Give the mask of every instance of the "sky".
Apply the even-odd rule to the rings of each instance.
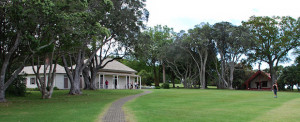
[[[148,27],[152,27],[156,25],[166,25],[169,27],[173,28],[175,32],[179,32],[181,30],[185,30],[192,29],[194,26],[203,22],[211,24],[224,21],[230,22],[235,25],[241,25],[241,21],[247,21],[252,15],[259,16],[290,16],[294,18],[300,17],[300,0],[146,0],[146,7],[150,14],[148,22],[146,23]],[[293,58],[291,62],[284,64],[280,64],[285,66],[293,64],[294,57],[290,52],[290,57]],[[262,64],[262,69],[269,67],[265,64]],[[253,67],[257,69],[257,65]]]

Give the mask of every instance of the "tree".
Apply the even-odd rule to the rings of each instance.
[[[53,41],[46,43],[41,44],[32,51],[28,50],[28,45],[35,42],[35,35],[32,35],[32,29],[39,25],[34,24],[37,20],[31,19],[40,15],[36,14],[38,10],[31,6],[37,5],[32,1],[0,1],[1,22],[0,26],[1,30],[1,61],[0,84],[0,102],[5,102],[5,91],[7,88],[19,74],[25,65],[31,55],[37,51],[35,50],[40,50],[50,45]],[[40,11],[47,11],[48,7],[40,7]]]
[[[196,87],[196,81],[199,75],[199,74],[196,67],[194,66],[196,65],[193,59],[188,52],[183,49],[180,44],[174,44],[171,44],[166,53],[165,62],[166,60],[167,67],[169,67],[173,73],[183,84],[185,88],[192,88],[192,86]]]
[[[220,55],[220,59],[221,65],[220,64],[221,69],[221,73],[218,72],[219,80],[218,88],[225,88],[229,86],[228,81],[228,79],[226,79],[226,73],[228,68],[226,67],[228,66],[226,60],[227,57],[226,56],[228,47],[227,43],[229,40],[229,29],[233,28],[233,26],[231,23],[227,22],[221,22],[213,25],[214,31],[213,33],[214,37],[214,42],[215,40],[217,50],[219,55]],[[218,61],[217,59],[216,61]]]
[[[189,43],[187,47],[184,47],[185,49],[190,55],[194,61],[198,69],[199,77],[199,87],[200,89],[200,84],[202,89],[205,89],[207,85],[206,84],[206,76],[205,78],[206,72],[206,64],[208,56],[208,53],[210,49],[212,42],[212,28],[208,23],[206,24],[203,23],[202,25],[196,25],[194,29],[190,29],[188,35],[189,33],[188,43]]]
[[[32,61],[31,65],[36,77],[36,82],[39,89],[42,95],[42,99],[48,99],[52,97],[56,72],[56,67],[58,62],[59,56],[59,35],[61,32],[63,26],[61,20],[61,14],[62,12],[58,2],[48,1],[28,1],[26,6],[27,10],[26,13],[28,13],[32,20],[30,22],[31,26],[28,29],[26,38],[31,42],[28,46],[30,51],[33,55],[30,57]],[[34,15],[30,15],[31,13],[35,13]],[[44,48],[40,49],[43,45]]]
[[[63,62],[66,73],[71,83],[71,86],[69,94],[74,95],[81,94],[80,87],[81,80],[80,76],[82,73],[84,68],[86,68],[88,64],[90,64],[97,52],[106,42],[105,38],[110,37],[108,29],[101,25],[98,19],[93,19],[99,17],[97,16],[103,17],[106,12],[109,11],[112,6],[112,2],[108,0],[100,1],[77,1],[66,1],[65,8],[68,8],[65,13],[63,17],[65,24],[65,32],[62,36],[61,43],[63,53],[61,57]],[[90,4],[90,2],[95,2],[96,6],[104,9],[95,10],[92,6],[95,4]],[[101,43],[98,45],[94,46],[93,43]],[[98,40],[100,42],[94,42]],[[90,50],[88,49],[93,48]]]
[[[286,83],[284,84],[288,84],[292,87],[294,87],[292,86],[300,83],[300,71],[299,67],[298,67],[295,65],[291,66],[289,66],[284,68],[281,75],[280,74],[279,81]]]
[[[290,50],[294,49],[300,45],[299,41],[300,33],[300,18],[297,20],[293,18],[288,16],[278,17],[266,17],[268,16],[260,17],[252,16],[247,22],[243,22],[243,26],[250,28],[251,34],[255,35],[255,39],[256,44],[253,48],[253,49],[249,54],[249,58],[254,60],[257,61],[262,61],[268,63],[271,75],[272,80],[273,84],[277,79],[276,72],[274,68],[278,66],[278,63],[287,61],[289,59],[287,55]]]
[[[233,89],[232,83],[233,83],[234,72],[236,64],[240,61],[241,56],[247,52],[248,52],[249,48],[253,45],[251,40],[252,36],[249,33],[247,28],[240,26],[235,26],[228,22],[219,22],[221,23],[217,23],[212,27],[214,28],[213,35],[214,40],[216,44],[217,51],[220,56],[220,60],[221,64],[220,66],[221,70],[221,73],[218,72],[219,80],[219,87],[222,88],[226,88]]]
[[[143,0],[138,0],[134,1],[130,0],[128,1],[112,0],[113,6],[111,10],[104,14],[102,18],[97,17],[99,18],[95,21],[99,21],[104,27],[106,27],[109,31],[110,36],[102,39],[103,41],[101,42],[101,37],[99,40],[101,43],[93,43],[93,47],[100,47],[99,54],[94,56],[91,63],[86,68],[84,73],[86,86],[86,89],[95,89],[95,82],[97,71],[101,69],[108,63],[116,59],[120,59],[127,55],[133,45],[139,43],[138,36],[143,28],[144,30],[144,21],[147,21],[149,12],[145,9],[145,5]],[[94,6],[91,7],[101,9]],[[91,75],[88,75],[90,71]],[[90,4],[93,5],[95,4]],[[93,51],[88,51],[91,52]]]
[[[233,89],[233,83],[235,67],[238,63],[239,62],[242,55],[246,54],[253,45],[252,36],[249,32],[248,29],[242,26],[238,26],[230,29],[231,32],[229,36],[228,49],[227,54],[228,58],[229,72],[229,86],[227,86],[231,89]]]
[[[144,60],[148,60],[149,61],[148,63],[152,68],[153,73],[154,77],[155,86],[159,86],[159,74],[158,74],[156,66],[159,64],[163,64],[163,58],[162,60],[163,51],[160,51],[166,47],[163,46],[167,45],[172,42],[174,36],[172,35],[174,34],[173,29],[166,26],[156,25],[158,26],[152,27],[154,28],[149,28],[141,35],[140,39],[143,39],[144,42],[136,45],[135,47],[136,55]]]
[[[4,102],[6,101],[5,96],[5,91],[21,71],[23,69],[24,65],[19,66],[11,71],[12,75],[7,75],[6,73],[9,72],[9,68],[10,62],[15,61],[12,59],[21,53],[17,50],[22,42],[21,38],[22,34],[20,28],[15,24],[20,24],[22,23],[18,21],[20,17],[16,15],[18,15],[17,13],[22,11],[18,4],[14,2],[10,3],[7,1],[4,2],[1,2],[1,11],[0,9],[1,15],[1,58],[0,65],[1,63],[0,80],[0,102]],[[10,78],[6,77],[10,76]],[[18,8],[14,8],[17,7],[18,6]]]
[[[192,57],[186,49],[185,47],[189,47],[189,43],[185,40],[190,36],[188,34],[183,31],[182,31],[178,33],[175,38],[175,41],[167,46],[167,47],[163,49],[164,54],[163,57],[165,61],[168,68],[172,71],[174,76],[178,78],[183,84],[185,88],[192,88],[192,86],[196,87],[197,83],[196,80],[198,79],[199,73],[198,74],[197,69],[195,66],[196,64],[193,58]],[[173,88],[174,86],[175,88],[174,82],[173,80]],[[175,78],[172,79],[174,80]]]

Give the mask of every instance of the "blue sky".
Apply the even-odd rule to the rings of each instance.
[[[235,25],[240,25],[242,21],[247,21],[252,15],[259,16],[291,16],[294,18],[298,18],[300,15],[300,0],[147,0],[146,7],[150,11],[149,21],[147,22],[147,26],[152,27],[156,25],[166,25],[169,27],[173,28],[175,32],[179,32],[181,30],[187,30],[192,28],[196,25],[202,22],[207,22],[213,24],[217,22],[226,21],[230,22]],[[290,57],[292,57],[292,61],[288,63],[281,65],[290,65],[293,61],[295,56],[290,53]],[[265,64],[263,64],[262,68],[266,68],[269,67]]]

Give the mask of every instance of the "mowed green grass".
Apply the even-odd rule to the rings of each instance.
[[[106,107],[111,103],[116,100],[122,97],[135,94],[143,92],[140,90],[105,90],[87,91],[83,91],[83,94],[74,96],[68,95],[68,90],[59,90],[55,91],[52,98],[43,100],[39,92],[37,91],[32,92],[28,96],[24,97],[8,97],[8,103],[0,103],[0,122],[16,122],[20,121],[31,122],[62,122],[71,121],[86,122],[90,122],[94,121],[98,119],[100,113],[104,111],[105,107]]]
[[[205,121],[209,122],[214,121],[251,121],[300,121],[300,93],[282,92],[278,92],[278,98],[273,98],[273,93],[270,91],[255,91],[217,90],[212,89],[208,90],[190,89],[154,89],[152,93],[138,98],[125,104],[125,107],[130,113],[135,115],[134,119],[139,122],[158,122],[190,121],[201,122]]]

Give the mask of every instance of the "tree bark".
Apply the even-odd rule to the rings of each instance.
[[[77,72],[75,71],[73,83],[72,82],[71,87],[69,93],[71,95],[78,95],[82,94],[81,90],[80,89],[80,75],[78,70]]]
[[[6,102],[5,95],[4,83],[2,84],[1,82],[0,89],[0,104],[2,102]]]
[[[154,78],[155,86],[159,86],[159,82],[156,69],[155,64],[155,60],[152,60],[152,65]]]
[[[56,49],[53,49],[53,52],[49,53],[51,54],[45,54],[44,60],[43,63],[44,63],[43,67],[44,71],[42,72],[40,72],[41,65],[40,64],[40,56],[37,56],[37,59],[34,59],[34,56],[32,56],[32,68],[36,77],[36,79],[37,85],[42,95],[42,99],[50,99],[52,96],[54,85],[54,80],[56,75],[56,71],[57,61],[59,56],[56,56],[58,57],[54,59],[55,54],[56,55],[54,51]],[[34,62],[37,61],[37,63],[35,66]],[[36,66],[36,70],[35,68]]]
[[[267,64],[269,64],[270,70],[269,69],[271,78],[272,81],[272,85],[273,84],[275,83],[277,79],[276,72],[273,65],[275,63],[271,61]]]
[[[90,86],[90,90],[96,90],[97,89],[96,84],[95,80],[96,82],[97,71],[93,72],[95,73],[91,73],[91,79]]]
[[[6,101],[5,98],[5,91],[6,89],[11,83],[14,79],[11,79],[11,82],[6,82],[5,84],[5,80],[7,68],[10,62],[9,62],[14,52],[15,52],[19,45],[21,41],[20,39],[21,33],[17,33],[17,36],[14,42],[14,44],[9,50],[5,55],[4,53],[5,57],[4,60],[1,66],[0,77],[0,102],[4,102]],[[10,84],[7,84],[8,83]]]
[[[234,68],[234,62],[230,62],[230,72],[229,85],[229,89],[233,89],[233,85],[232,87],[233,82],[233,78]]]
[[[172,76],[171,79],[172,77],[173,88],[175,88],[175,75],[174,74],[170,75]]]
[[[163,74],[163,83],[166,83],[166,78],[165,69],[165,65],[162,61]]]
[[[84,68],[82,73],[84,80],[85,85],[84,89],[88,90],[89,88],[90,90],[90,83],[89,70],[87,66],[86,68]]]

